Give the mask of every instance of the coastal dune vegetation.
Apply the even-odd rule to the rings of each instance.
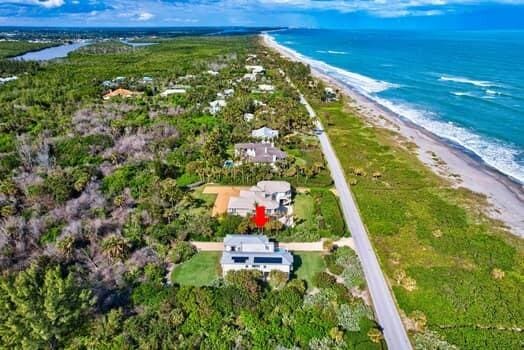
[[[489,219],[483,213],[485,202],[482,197],[463,189],[452,188],[451,184],[436,175],[419,161],[411,143],[390,130],[371,125],[345,97],[338,101],[323,103],[319,92],[323,90],[323,83],[304,73],[308,68],[300,68],[282,59],[277,63],[286,67],[292,80],[304,92],[319,116],[344,169],[383,269],[388,278],[404,320],[417,349],[446,349],[450,348],[471,349],[518,349],[524,342],[524,310],[522,306],[524,285],[524,242],[511,234],[499,223]]]

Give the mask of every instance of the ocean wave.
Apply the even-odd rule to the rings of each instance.
[[[396,102],[381,98],[372,96],[368,97],[395,113],[420,126],[434,134],[445,139],[449,140],[475,154],[490,166],[506,174],[523,183],[524,183],[524,167],[515,160],[523,156],[522,152],[516,147],[501,142],[497,140],[487,138],[455,124],[451,122],[446,122],[438,120],[432,112],[423,110],[404,103]]]
[[[398,87],[398,85],[383,81],[379,81],[366,76],[344,70],[330,65],[324,62],[310,58],[277,43],[275,39],[266,34],[267,39],[300,60],[327,75],[349,86],[380,105],[436,135],[452,142],[475,154],[488,165],[512,177],[524,184],[524,166],[517,162],[524,154],[516,147],[477,134],[467,129],[452,123],[439,120],[432,112],[414,107],[405,103],[395,102],[377,96],[376,94],[390,88]],[[472,80],[466,78],[445,76],[440,79],[486,87],[497,86],[491,82]],[[452,93],[465,95],[471,93],[457,91]]]
[[[463,96],[474,97],[474,95],[472,93],[468,92],[453,91],[450,93],[456,96]]]
[[[339,51],[331,50],[326,51],[331,54],[341,55],[345,55],[349,54],[348,52],[344,51]]]
[[[398,87],[398,85],[383,81],[378,80],[356,73],[350,72],[340,68],[332,66],[322,61],[305,56],[290,48],[283,46],[276,41],[273,37],[266,33],[267,34],[263,34],[268,41],[300,60],[308,64],[312,67],[325,74],[331,76],[348,85],[360,92],[366,94],[372,94],[384,91],[388,89]]]
[[[345,51],[326,50],[325,50],[319,50],[315,51],[318,53],[325,54],[344,55],[348,55],[349,53]],[[283,42],[284,44],[287,42]]]
[[[439,80],[444,81],[449,81],[458,83],[467,84],[473,85],[479,87],[490,87],[497,86],[495,83],[488,81],[475,80],[463,77],[448,76],[444,75],[439,78]]]

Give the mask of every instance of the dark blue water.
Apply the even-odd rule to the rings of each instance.
[[[524,183],[524,31],[432,32],[349,31],[327,30],[297,30],[269,33],[281,44],[307,57],[313,66],[349,85],[397,113],[436,134],[459,144],[477,155],[489,165]]]

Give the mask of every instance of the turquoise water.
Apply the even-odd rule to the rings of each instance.
[[[292,29],[269,34],[279,43],[308,58],[310,64],[357,90],[405,118],[477,155],[487,164],[523,183],[524,179],[524,31],[431,32],[352,31]]]

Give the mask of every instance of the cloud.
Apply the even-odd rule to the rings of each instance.
[[[155,15],[149,12],[141,12],[136,16],[136,20],[141,21],[148,21],[154,18],[155,16]]]
[[[4,2],[8,3],[19,4],[33,5],[37,5],[41,6],[45,8],[54,8],[63,6],[65,4],[65,0],[27,0],[9,1],[9,0]]]

